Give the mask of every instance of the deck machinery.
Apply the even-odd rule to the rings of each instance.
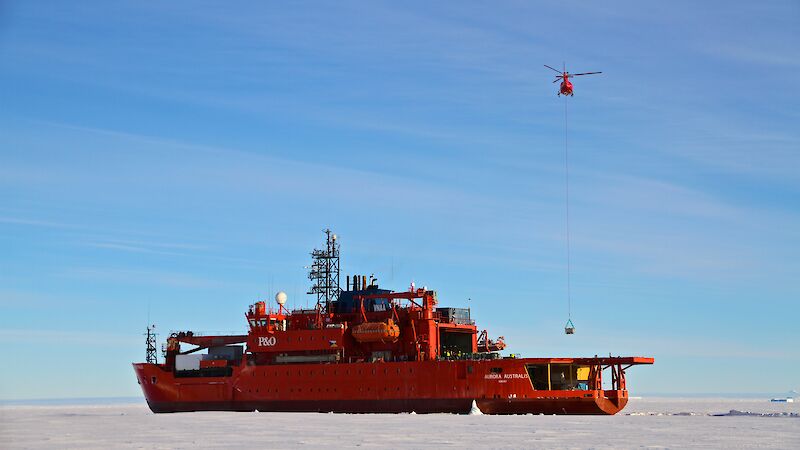
[[[467,413],[473,402],[486,414],[616,414],[628,401],[625,373],[633,365],[654,363],[653,357],[534,358],[501,357],[499,352],[506,347],[503,338],[489,339],[487,331],[477,329],[468,309],[439,307],[436,291],[412,286],[406,291],[396,292],[380,288],[375,277],[359,275],[347,277],[345,290],[339,287],[338,241],[327,229],[326,249],[313,251],[310,277],[314,283],[310,292],[318,295],[315,309],[286,310],[286,294],[278,292],[275,308],[262,301],[252,304],[245,315],[249,329],[246,335],[200,335],[191,331],[171,333],[164,348],[164,363],[150,362],[132,364],[151,411],[156,413],[207,410],[260,411],[307,411],[363,413],[436,412]]]

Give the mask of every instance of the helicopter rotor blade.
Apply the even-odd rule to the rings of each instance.
[[[559,82],[557,81],[562,80],[562,78],[561,77],[557,77],[553,82],[554,83]]]
[[[548,65],[543,65],[546,67],[560,74],[564,73],[563,72],[556,69]]]
[[[570,74],[570,76],[579,76],[583,75],[598,74],[603,73],[601,72],[590,72],[586,73],[582,73],[574,74]]]

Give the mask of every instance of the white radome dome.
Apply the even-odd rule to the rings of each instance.
[[[288,298],[286,293],[282,291],[281,291],[276,294],[275,298],[276,302],[280,305],[284,305],[286,303],[287,299]]]

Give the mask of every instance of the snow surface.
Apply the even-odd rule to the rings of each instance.
[[[321,448],[363,447],[372,448],[410,448],[433,447],[469,448],[764,448],[800,448],[800,404],[779,404],[764,400],[643,398],[631,400],[627,408],[615,416],[513,416],[424,414],[372,415],[298,413],[245,413],[205,412],[154,415],[143,404],[61,405],[0,405],[0,448]]]

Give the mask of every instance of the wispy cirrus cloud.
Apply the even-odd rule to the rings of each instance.
[[[206,278],[200,276],[163,270],[155,270],[94,267],[73,267],[64,269],[56,276],[85,280],[145,286],[150,285],[156,285],[194,289],[215,288],[232,285],[231,283],[222,279]]]
[[[73,344],[88,348],[118,348],[122,346],[130,347],[138,344],[133,336],[120,333],[120,334],[88,331],[71,331],[47,329],[28,329],[22,328],[12,329],[0,329],[0,342],[8,344],[51,344],[54,342],[61,344]]]
[[[20,217],[0,216],[0,223],[4,224],[13,225],[28,226],[67,229],[78,229],[82,228],[81,226],[57,221],[41,220],[24,217]]]

